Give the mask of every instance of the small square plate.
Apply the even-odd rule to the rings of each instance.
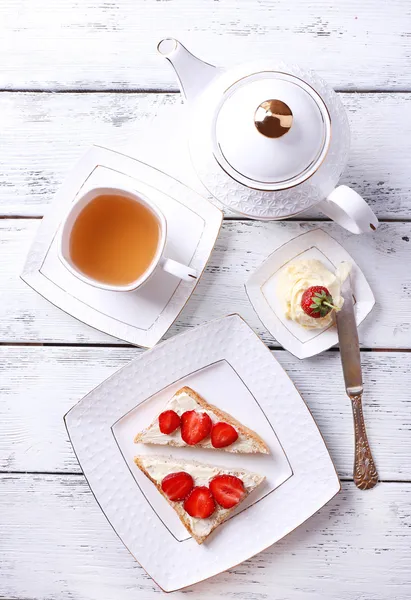
[[[287,350],[300,359],[311,357],[325,350],[338,343],[338,335],[335,324],[323,330],[310,330],[305,328],[285,317],[283,306],[277,292],[278,278],[282,269],[296,259],[316,259],[321,261],[331,272],[335,271],[340,262],[347,261],[353,265],[350,276],[353,293],[357,326],[362,322],[372,309],[375,303],[375,299],[367,280],[359,267],[344,248],[323,230],[317,229],[301,235],[286,243],[273,252],[251,276],[245,285],[247,294],[257,314],[264,325],[277,341]]]
[[[98,185],[130,188],[152,199],[162,211],[167,221],[167,237],[165,252],[168,257],[193,267],[201,275],[209,258],[219,232],[222,220],[222,212],[203,197],[175,179],[158,170],[130,157],[99,147],[93,147],[83,157],[58,192],[51,210],[43,220],[26,262],[22,279],[51,302],[82,321],[104,332],[136,345],[147,347],[154,346],[170,327],[192,294],[199,279],[193,282],[182,281],[158,268],[142,287],[132,292],[116,292],[98,289],[80,280],[67,270],[58,258],[57,245],[57,233],[70,204],[81,194]]]
[[[124,544],[163,590],[172,591],[195,583],[228,569],[258,553],[292,531],[331,499],[340,489],[338,477],[322,437],[307,407],[292,382],[272,354],[238,315],[233,315],[171,338],[131,362],[92,391],[67,413],[65,422],[74,449],[91,489],[104,513]],[[200,546],[189,536],[166,501],[134,465],[132,457],[142,453],[167,454],[229,467],[237,465],[266,475],[267,481],[255,491],[228,521],[224,523]],[[145,446],[133,444],[134,435],[149,423],[175,391],[185,385],[191,386],[209,402],[214,403],[254,429],[269,444],[271,455],[238,455],[205,449]]]

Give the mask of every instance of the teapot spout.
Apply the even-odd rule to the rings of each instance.
[[[193,55],[179,42],[171,37],[161,40],[157,47],[158,52],[168,60],[172,65],[177,75],[180,85],[180,89],[185,101],[190,101],[198,95],[220,71],[220,69],[201,60]]]

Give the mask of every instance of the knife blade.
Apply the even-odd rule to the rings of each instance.
[[[348,276],[342,285],[341,292],[344,302],[342,308],[336,314],[336,318],[342,365],[345,385],[348,396],[362,393],[363,389],[361,362],[360,354],[358,333],[354,310],[354,305],[350,277]]]
[[[341,294],[344,300],[342,308],[336,312],[336,321],[339,339],[340,351],[344,379],[347,394],[352,402],[355,439],[354,480],[357,487],[364,490],[373,488],[378,481],[378,475],[372,455],[367,436],[362,408],[362,401],[363,385],[359,342],[350,277],[348,276],[341,286]]]

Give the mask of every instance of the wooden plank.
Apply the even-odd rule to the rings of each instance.
[[[380,484],[371,492],[365,493],[356,489],[353,483],[344,483],[342,492],[308,521],[284,539],[253,558],[229,571],[181,592],[175,592],[172,598],[183,599],[189,592],[198,600],[209,600],[228,597],[240,600],[263,600],[274,597],[283,600],[336,599],[408,600],[411,594],[411,581],[409,572],[411,540],[409,505],[411,498],[411,484]],[[33,600],[56,598],[63,600],[150,599],[159,597],[160,591],[122,545],[100,510],[85,481],[81,476],[19,475],[2,475],[0,479],[0,515],[2,535],[0,549],[2,569],[1,592],[3,598],[29,598]]]
[[[255,0],[249,3],[233,0],[217,3],[212,0],[174,0],[166,2],[151,2],[124,0],[120,3],[67,0],[51,3],[40,0],[21,3],[14,0],[4,0],[1,5],[1,21],[3,25],[0,47],[2,56],[7,56],[0,73],[0,87],[10,89],[48,89],[52,90],[79,89],[176,89],[176,79],[166,61],[157,55],[156,47],[161,38],[173,36],[182,41],[193,52],[211,63],[223,66],[258,58],[295,62],[319,72],[336,87],[355,89],[409,89],[411,83],[409,66],[410,52],[409,38],[410,6],[408,0],[391,0],[389,7],[378,0],[347,0],[337,3],[318,0],[309,3],[299,0],[288,3],[281,0]]]
[[[255,313],[245,293],[244,283],[250,275],[273,250],[295,236],[318,227],[315,223],[291,221],[266,223],[250,221],[225,221],[205,272],[190,300],[165,337],[169,337],[188,328],[234,312],[239,312],[269,345],[276,345],[274,339],[264,328]],[[372,313],[360,327],[360,342],[364,348],[409,348],[411,325],[411,272],[409,268],[411,229],[410,223],[383,223],[375,233],[357,236],[348,233],[337,225],[321,222],[321,227],[344,245],[363,270],[374,292],[377,303]],[[68,343],[116,343],[115,339],[91,329],[55,307],[28,287],[17,275],[22,269],[27,252],[38,226],[38,221],[21,219],[2,219],[0,223],[0,288],[1,292],[0,311],[0,339],[5,343],[49,342]]]
[[[142,351],[134,348],[12,347],[0,346],[0,467],[1,471],[44,472],[81,472],[72,450],[63,422],[63,416],[80,398]],[[408,459],[411,453],[410,422],[411,354],[387,352],[362,353],[365,389],[364,410],[370,438],[381,479],[388,480],[411,480],[411,465]],[[312,412],[324,436],[341,477],[352,477],[353,451],[353,427],[350,403],[345,395],[340,363],[339,352],[328,352],[309,360],[300,361],[284,351],[274,351],[275,356],[293,380]]]
[[[0,98],[0,118],[2,138],[0,149],[0,215],[38,216],[43,214],[57,189],[76,161],[89,146],[94,143],[121,149],[133,153],[144,129],[148,127],[157,114],[165,115],[170,106],[180,101],[179,95],[161,94],[19,94],[1,93]],[[342,182],[352,186],[365,197],[380,218],[411,218],[411,171],[408,167],[409,143],[411,136],[411,94],[340,94],[348,111],[352,132],[352,151]],[[321,214],[313,208],[303,216],[316,218]]]

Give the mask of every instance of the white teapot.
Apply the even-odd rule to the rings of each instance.
[[[338,95],[317,75],[294,66],[272,62],[241,65],[228,70],[217,68],[196,58],[178,40],[166,39],[159,42],[158,51],[171,62],[177,74],[182,95],[189,110],[187,114],[190,153],[196,173],[209,192],[230,209],[254,219],[276,220],[294,216],[316,204],[323,213],[354,234],[377,229],[378,221],[372,210],[360,195],[346,185],[336,186],[348,159],[350,133],[347,116]]]

